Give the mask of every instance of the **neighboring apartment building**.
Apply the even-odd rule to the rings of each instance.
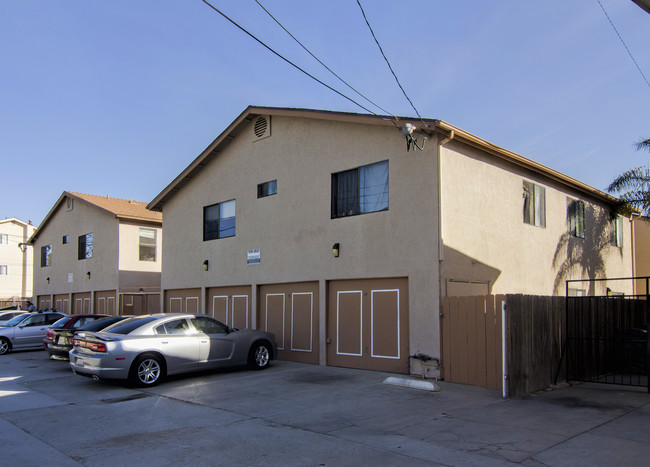
[[[344,113],[293,109],[249,107],[147,206],[165,214],[164,270],[162,274],[163,310],[206,313],[236,327],[266,329],[276,333],[281,359],[405,373],[410,369],[421,374],[416,354],[440,358],[440,305],[442,296],[513,292],[546,295],[564,295],[564,279],[630,275],[629,224],[625,219],[608,220],[615,198],[439,120],[413,120]],[[401,131],[407,121],[417,126],[415,143]],[[589,283],[576,293],[601,293]]]
[[[32,293],[32,248],[26,243],[36,228],[31,222],[27,223],[14,218],[0,220],[0,305],[11,304],[15,302],[22,302],[27,299],[31,299]]]
[[[34,298],[39,309],[53,308],[64,313],[140,314],[160,311],[160,289],[162,234],[162,215],[147,209],[145,203],[101,196],[76,193],[65,191],[59,198],[29,241],[33,245],[36,257],[34,263]]]

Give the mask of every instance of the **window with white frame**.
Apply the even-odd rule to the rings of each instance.
[[[0,245],[8,245],[9,243],[9,239],[8,234],[0,234]]]
[[[204,241],[236,236],[236,205],[235,200],[228,201],[204,207],[204,217],[203,221],[204,237]]]
[[[523,197],[524,201],[523,206],[523,217],[524,223],[540,227],[545,227],[546,223],[545,214],[546,216],[545,205],[545,188],[541,186],[528,181],[523,181]]]
[[[155,229],[145,228],[139,228],[139,260],[143,261],[156,262],[157,231]]]
[[[41,247],[41,267],[48,267],[52,265],[52,245],[50,244],[51,245],[46,245]]]
[[[619,248],[623,247],[623,231],[622,224],[623,220],[619,215],[610,221],[610,243],[611,245]]]
[[[93,254],[94,244],[94,237],[93,233],[87,233],[89,234],[82,235],[78,237],[78,259],[80,260],[92,258]]]
[[[338,218],[388,210],[389,204],[389,164],[387,160],[368,165],[332,174],[331,187],[331,218]]]
[[[580,238],[585,238],[585,204],[582,200],[567,199],[567,227],[568,231],[572,236]]]
[[[8,275],[8,266],[6,265],[0,265],[0,275]]]

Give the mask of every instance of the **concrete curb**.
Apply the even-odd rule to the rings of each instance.
[[[405,378],[395,377],[388,377],[382,382],[385,384],[415,389],[428,391],[433,392],[437,392],[441,389],[432,382],[423,380],[417,380]]]

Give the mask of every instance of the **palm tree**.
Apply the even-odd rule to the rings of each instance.
[[[635,210],[640,210],[643,215],[650,216],[650,168],[648,165],[634,168],[627,171],[616,178],[606,190],[611,193],[614,192],[618,193],[621,201],[618,211],[621,213],[629,213]],[[637,150],[646,150],[650,151],[650,138],[639,141],[636,145]]]

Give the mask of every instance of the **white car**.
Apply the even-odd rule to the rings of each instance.
[[[46,334],[48,327],[65,316],[57,312],[39,312],[37,313],[25,313],[15,317],[4,324],[0,329],[0,355],[3,355],[12,350],[33,349],[39,349],[43,348],[42,341]]]
[[[8,321],[17,316],[27,313],[26,311],[17,310],[13,310],[9,311],[3,310],[5,311],[0,311],[0,325],[3,325]]]

